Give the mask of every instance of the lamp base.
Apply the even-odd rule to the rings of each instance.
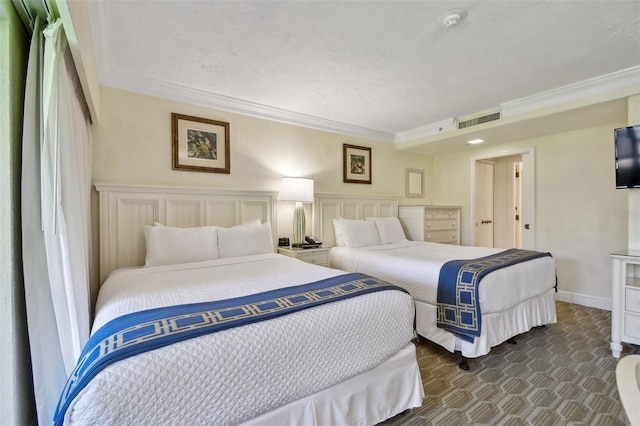
[[[293,236],[292,247],[301,247],[305,242],[305,234],[306,226],[304,210],[303,206],[301,202],[296,202],[293,219]]]

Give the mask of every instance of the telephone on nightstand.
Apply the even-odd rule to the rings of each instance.
[[[317,248],[321,246],[322,242],[318,239],[316,237],[310,236],[305,236],[305,240],[307,244],[304,245],[303,248]]]

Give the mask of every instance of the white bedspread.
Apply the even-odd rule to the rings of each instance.
[[[335,247],[331,249],[330,258],[332,267],[352,272],[360,272],[387,280],[408,290],[416,300],[435,305],[437,301],[437,283],[440,269],[445,262],[452,260],[473,259],[505,251],[500,249],[408,241],[378,246],[359,248]],[[479,289],[479,300],[483,315],[490,313],[503,311],[518,303],[546,293],[555,286],[555,265],[553,257],[543,257],[500,269],[489,274],[482,280]]]
[[[410,295],[396,291],[384,291],[316,307],[289,315],[192,339],[135,356],[113,364],[101,371],[76,399],[67,413],[67,422],[73,424],[205,424],[220,425],[241,423],[295,400],[326,388],[379,365],[407,346],[412,337],[414,305]],[[111,319],[130,312],[170,305],[224,299],[317,280],[338,275],[343,272],[308,264],[282,255],[269,254],[181,265],[130,269],[115,271],[102,286],[97,303],[93,332]]]

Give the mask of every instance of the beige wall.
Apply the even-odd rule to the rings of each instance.
[[[559,298],[591,306],[610,308],[611,290],[611,263],[609,253],[627,246],[627,190],[615,190],[614,174],[613,129],[627,124],[621,122],[533,139],[516,141],[502,146],[473,149],[453,154],[436,156],[433,160],[433,199],[435,203],[462,205],[462,244],[468,244],[470,237],[470,158],[495,152],[534,147],[536,168],[536,244],[538,250],[550,251],[556,259],[558,280]]]
[[[316,192],[398,196],[404,204],[429,203],[432,194],[427,190],[423,199],[404,199],[405,168],[425,169],[425,182],[431,181],[431,157],[397,152],[392,144],[371,141],[260,119],[103,87],[101,93],[101,121],[92,127],[94,149],[93,182],[135,184],[189,186],[279,191],[282,176],[306,177],[314,179]],[[231,171],[230,175],[171,170],[171,116],[173,112],[229,122],[231,142]],[[372,185],[342,183],[343,143],[372,147]],[[279,211],[278,235],[291,236],[293,203],[283,203]],[[311,211],[307,205],[307,232],[311,234]]]
[[[611,297],[611,268],[608,253],[627,246],[627,193],[614,188],[612,130],[625,122],[510,143],[496,148],[481,148],[432,157],[397,152],[392,145],[345,136],[112,89],[101,88],[101,122],[93,127],[94,149],[94,182],[212,187],[279,191],[281,176],[294,176],[314,178],[316,192],[391,195],[399,197],[402,204],[432,203],[463,206],[462,227],[462,244],[469,242],[470,157],[508,150],[534,147],[536,159],[536,240],[538,249],[551,252],[557,260],[560,298],[592,306],[608,308]],[[225,175],[171,170],[171,111],[230,122],[231,144],[231,175]],[[373,147],[373,185],[342,183],[342,143]],[[425,199],[404,199],[404,171],[407,167],[425,169]],[[292,204],[283,202],[279,207],[278,236],[291,235]],[[311,233],[311,211],[307,205],[307,232]]]

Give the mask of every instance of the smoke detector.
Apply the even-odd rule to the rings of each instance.
[[[446,28],[454,27],[459,24],[462,20],[466,18],[467,12],[463,9],[454,9],[445,13],[440,19],[441,24]]]

